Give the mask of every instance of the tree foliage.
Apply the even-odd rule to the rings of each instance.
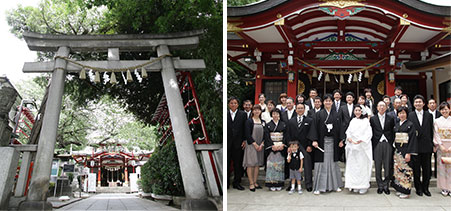
[[[177,1],[142,0],[143,1],[127,0],[44,0],[37,8],[20,6],[16,9],[9,12],[7,19],[13,33],[20,38],[23,31],[27,30],[35,32],[57,34],[124,34],[167,33],[203,29],[205,33],[201,38],[198,49],[170,52],[175,56],[187,59],[193,58],[205,60],[207,68],[192,74],[200,103],[200,108],[205,118],[207,130],[213,142],[222,143],[222,11],[222,1],[201,0]],[[66,83],[66,91],[71,93],[70,98],[79,105],[84,106],[90,102],[98,100],[102,96],[107,95],[118,101],[129,111],[146,124],[156,124],[151,122],[152,116],[164,92],[160,74],[153,73],[139,84],[134,75],[134,82],[125,84],[120,74],[115,75],[121,83],[113,86],[108,83],[104,84],[95,84],[87,80],[80,80],[76,77]],[[156,56],[156,52],[121,52],[121,60],[147,60],[152,56]],[[106,53],[91,53],[79,54],[75,53],[72,58],[87,60],[105,60]],[[40,53],[40,59],[51,58],[52,53]]]

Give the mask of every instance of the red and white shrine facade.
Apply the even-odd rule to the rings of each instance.
[[[437,73],[450,77],[450,61],[441,64],[439,71],[435,71],[433,66],[429,69],[418,71],[406,69],[405,62],[426,61],[448,54],[451,49],[451,7],[434,5],[416,0],[340,0],[336,1],[322,0],[304,0],[300,1],[278,0],[269,0],[239,7],[228,7],[227,16],[227,54],[229,61],[233,61],[245,67],[255,78],[255,102],[258,102],[258,93],[265,93],[268,99],[277,100],[280,93],[285,92],[292,97],[302,93],[307,96],[310,88],[316,88],[320,94],[330,93],[335,89],[340,89],[344,92],[351,91],[361,96],[364,88],[371,88],[375,100],[380,100],[383,95],[393,96],[395,86],[400,85],[411,98],[418,93],[428,98],[434,96],[438,101]]]

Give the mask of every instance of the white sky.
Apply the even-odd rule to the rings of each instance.
[[[2,67],[0,69],[0,75],[6,75],[12,82],[14,84],[18,83],[22,79],[31,77],[36,74],[26,74],[22,73],[22,69],[24,62],[31,62],[36,60],[36,52],[30,51],[27,47],[25,41],[20,40],[13,35],[9,32],[9,27],[6,20],[6,11],[17,7],[18,3],[24,6],[37,6],[40,0],[17,0],[13,1],[2,1],[2,5],[0,9],[0,44],[1,48],[0,53],[0,63]],[[447,0],[422,0],[425,2],[431,3],[433,4],[451,6],[451,1]]]

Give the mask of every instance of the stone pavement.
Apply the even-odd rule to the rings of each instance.
[[[69,205],[68,205],[56,210],[176,210],[178,209],[168,206],[146,199],[139,198],[136,194],[108,194],[97,194],[91,197]]]
[[[283,190],[278,192],[272,192],[265,188],[250,193],[247,186],[245,191],[240,191],[230,188],[227,192],[227,211],[244,210],[297,210],[319,210],[323,211],[348,210],[364,211],[381,210],[387,211],[394,210],[399,210],[414,211],[419,210],[436,211],[451,211],[451,196],[444,197],[440,194],[438,188],[430,188],[433,197],[428,197],[424,196],[420,197],[413,192],[409,199],[399,199],[394,193],[394,189],[390,187],[391,195],[380,194],[376,193],[377,188],[371,188],[367,194],[362,195],[351,193],[346,189],[339,193],[334,192],[330,193],[324,193],[318,196],[306,191],[301,195],[296,193],[289,195],[287,191]]]

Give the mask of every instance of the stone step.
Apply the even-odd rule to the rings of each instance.
[[[130,193],[131,191],[130,187],[96,187],[96,193]]]

